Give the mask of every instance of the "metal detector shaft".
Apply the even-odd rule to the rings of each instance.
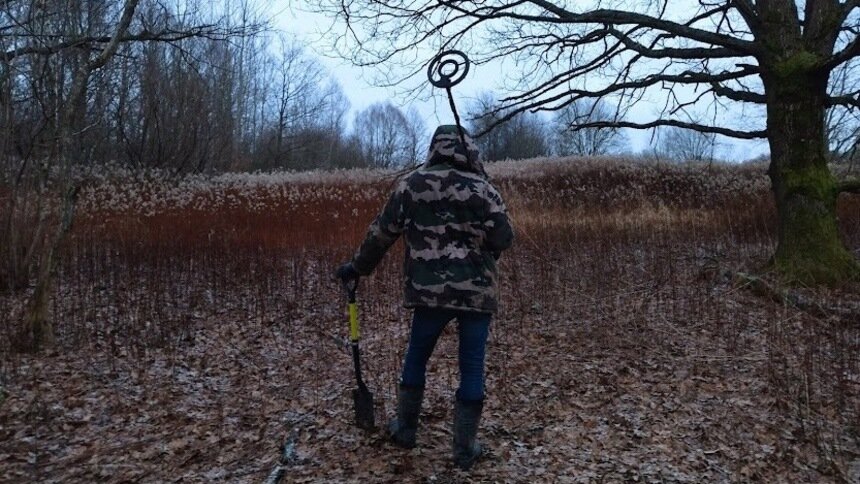
[[[449,86],[446,90],[449,101],[450,106],[453,114],[460,138],[462,144],[468,161],[469,158],[469,151],[468,146],[466,142],[465,132],[461,124],[460,118],[456,107],[452,92]]]
[[[429,63],[427,73],[428,79],[433,86],[445,89],[458,131],[467,159],[469,158],[469,150],[466,141],[465,133],[456,107],[451,88],[462,81],[468,73],[470,68],[470,62],[466,54],[458,50],[448,50],[440,53]]]

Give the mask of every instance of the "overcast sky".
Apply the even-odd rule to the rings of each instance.
[[[273,27],[292,35],[318,57],[320,61],[339,82],[350,101],[354,113],[375,102],[390,101],[403,108],[415,107],[422,116],[429,130],[440,124],[454,123],[444,91],[431,89],[428,85],[418,98],[406,96],[397,89],[389,87],[377,87],[373,80],[382,73],[370,68],[359,68],[342,59],[326,55],[327,46],[321,38],[321,32],[329,26],[331,21],[316,13],[307,12],[296,6],[280,6],[276,4],[269,7]],[[516,69],[515,65],[488,64],[490,65],[473,66],[468,79],[454,88],[455,99],[462,118],[470,101],[481,91],[492,90],[498,86],[504,69]],[[764,140],[754,141],[744,141],[718,137],[718,156],[736,160],[748,159],[767,152],[767,144]],[[630,145],[628,151],[637,152],[647,149],[651,142],[651,131],[633,130],[624,130]],[[648,121],[654,118],[657,108],[655,104],[644,102],[632,107],[628,117],[634,121]],[[428,62],[433,54],[428,52]]]

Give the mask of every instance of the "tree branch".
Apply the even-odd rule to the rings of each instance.
[[[744,19],[753,33],[757,33],[759,31],[761,24],[756,7],[748,0],[731,0],[728,2],[735,7]]]
[[[723,47],[735,51],[737,56],[754,56],[763,52],[757,43],[667,20],[642,14],[617,10],[604,9],[575,13],[546,0],[519,0],[500,8],[479,8],[468,10],[457,2],[450,0],[438,0],[439,4],[468,16],[482,20],[501,19],[510,19],[543,23],[570,24],[598,24],[619,26],[624,25],[636,25],[666,32],[681,37],[707,44]],[[510,9],[525,3],[529,3],[542,8],[554,16],[525,14],[511,11]],[[489,10],[485,14],[480,10]]]
[[[827,98],[827,103],[828,107],[839,106],[844,106],[854,108],[860,108],[860,98],[854,96],[846,95],[841,96],[831,96]]]
[[[735,50],[740,54],[754,56],[762,52],[760,46],[754,42],[740,39],[726,35],[704,30],[659,18],[633,12],[605,9],[593,10],[578,14],[562,8],[547,0],[529,0],[529,2],[555,15],[565,23],[582,24],[591,23],[613,25],[638,25],[663,31],[692,40]],[[549,21],[545,16],[542,21]]]
[[[204,25],[194,27],[184,31],[164,30],[157,32],[153,32],[146,30],[133,34],[126,34],[119,38],[111,36],[87,36],[71,39],[52,45],[45,46],[39,45],[33,45],[7,51],[0,56],[4,62],[8,62],[18,57],[29,55],[52,55],[67,49],[80,48],[94,44],[109,44],[113,39],[118,43],[141,41],[175,42],[194,37],[201,37],[222,39],[242,34],[245,30],[220,30],[214,25]]]
[[[87,69],[91,72],[102,68],[116,52],[119,46],[122,37],[128,30],[140,0],[127,0],[123,9],[123,13],[117,26],[115,34],[111,38],[104,47],[101,53],[88,64]]]
[[[644,57],[662,59],[668,58],[685,59],[709,59],[739,57],[737,51],[727,48],[721,47],[713,48],[709,47],[693,48],[666,48],[658,49],[650,48],[632,39],[626,34],[614,28],[608,28],[607,32],[620,41],[628,48],[636,52]]]
[[[823,63],[821,67],[827,71],[829,71],[850,60],[860,55],[860,37],[855,37],[853,41],[847,45],[844,49],[834,54],[826,60]]]
[[[840,24],[844,22],[850,15],[854,9],[860,7],[860,0],[848,0],[844,3],[840,4],[842,10],[840,20]]]
[[[122,14],[114,34],[109,37],[102,50],[97,57],[82,64],[76,71],[63,109],[61,129],[62,133],[61,140],[62,146],[61,153],[65,153],[66,149],[71,145],[71,139],[74,135],[72,131],[75,114],[80,100],[84,98],[91,73],[103,67],[116,52],[121,39],[126,33],[130,25],[140,0],[126,0],[124,5]],[[68,162],[65,167],[70,168]]]
[[[767,99],[764,94],[743,90],[738,90],[724,86],[717,82],[712,82],[711,84],[713,92],[717,95],[735,101],[762,104],[766,104]]]
[[[677,74],[657,74],[626,82],[615,82],[605,88],[593,91],[576,89],[567,89],[563,92],[543,99],[537,99],[542,95],[547,93],[553,86],[544,87],[540,90],[533,90],[525,95],[515,96],[502,99],[501,102],[511,104],[497,108],[492,114],[498,114],[506,109],[514,108],[499,119],[499,123],[507,121],[520,113],[568,98],[566,102],[558,108],[571,103],[580,98],[598,98],[613,94],[621,91],[643,89],[662,83],[685,84],[694,84],[718,82],[738,79],[758,73],[756,66],[743,66],[743,69],[736,71],[728,71],[716,74],[701,72],[687,71]],[[563,79],[556,81],[562,83]]]
[[[743,131],[731,129],[685,122],[676,120],[665,120],[661,119],[646,123],[638,123],[623,121],[598,121],[579,124],[571,126],[571,130],[575,131],[583,129],[594,128],[621,128],[644,129],[650,129],[662,126],[671,126],[688,129],[704,133],[712,133],[740,139],[752,139],[767,138],[767,130],[755,131]]]
[[[838,31],[844,20],[842,16],[844,11],[838,0],[809,0],[805,2],[802,39],[805,45],[826,48],[827,53],[832,52],[836,37],[832,34]]]

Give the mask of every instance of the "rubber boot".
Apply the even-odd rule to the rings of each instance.
[[[453,442],[453,457],[455,465],[463,470],[468,471],[481,455],[482,449],[476,438],[478,428],[484,400],[476,401],[465,401],[457,398],[455,404]]]
[[[400,385],[398,393],[397,417],[390,422],[388,427],[392,441],[397,445],[404,448],[410,449],[416,447],[416,434],[419,420],[419,416],[423,398],[424,388]]]

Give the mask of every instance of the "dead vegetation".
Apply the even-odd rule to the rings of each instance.
[[[763,167],[636,165],[608,160],[571,163],[543,160],[492,167],[516,223],[518,243],[503,259],[503,311],[494,322],[488,356],[488,404],[481,431],[492,452],[468,477],[449,466],[451,401],[456,381],[455,333],[445,334],[432,361],[418,449],[404,452],[351,426],[351,362],[342,342],[346,334],[342,294],[329,277],[334,265],[350,255],[385,196],[391,181],[347,172],[314,180],[247,178],[210,184],[203,178],[177,191],[177,182],[138,183],[140,199],[116,203],[130,187],[111,179],[82,192],[82,210],[64,249],[51,310],[58,347],[36,356],[14,352],[9,336],[19,324],[25,294],[0,298],[0,480],[10,482],[166,481],[262,482],[281,458],[280,444],[292,445],[286,481],[447,482],[858,482],[860,475],[860,296],[859,288],[785,290],[767,274],[739,278],[764,266],[775,241],[774,212]],[[400,256],[394,253],[361,286],[359,294],[368,382],[380,402],[378,421],[391,414],[397,375],[405,346],[409,313],[400,307]],[[839,208],[844,240],[855,253],[860,249],[860,199],[844,196]]]

